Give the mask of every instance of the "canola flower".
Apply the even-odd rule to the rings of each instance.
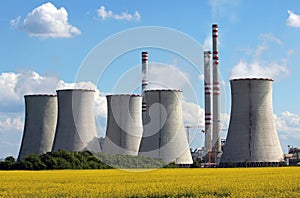
[[[151,171],[140,171],[132,172],[121,170],[66,170],[44,171],[0,171],[0,197],[300,197],[300,168],[294,167],[284,167],[282,168],[245,168],[223,169],[159,169]]]

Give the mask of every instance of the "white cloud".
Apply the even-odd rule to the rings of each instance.
[[[300,115],[295,114],[288,111],[286,111],[274,116],[275,118],[276,129],[278,130],[279,136],[283,139],[287,139],[289,138],[296,139],[300,140]]]
[[[269,49],[268,44],[271,42],[281,46],[283,45],[283,42],[278,38],[273,35],[274,34],[268,33],[270,34],[262,34],[259,36],[262,40],[262,42],[257,48],[255,51],[255,57],[257,57],[261,56],[261,54],[265,51]]]
[[[293,11],[289,10],[288,11],[289,16],[288,19],[286,21],[286,25],[292,27],[300,27],[300,15],[295,14]]]
[[[68,38],[74,36],[72,35],[81,34],[80,30],[74,26],[70,25],[68,21],[68,13],[64,7],[57,9],[52,3],[48,2],[32,10],[26,17],[23,22],[23,24],[19,25],[20,17],[16,19],[11,20],[10,23],[12,27],[18,27],[24,30],[31,36],[35,36],[43,38],[50,38],[48,37],[57,38]]]
[[[279,79],[288,75],[289,74],[289,70],[287,66],[287,62],[285,58],[279,61],[274,60],[270,62],[260,60],[261,55],[266,51],[270,49],[269,48],[270,43],[281,46],[283,45],[283,42],[272,34],[261,34],[260,37],[262,40],[261,44],[258,45],[256,49],[252,53],[254,60],[248,62],[244,60],[240,60],[233,68],[231,72],[230,79],[237,78],[266,78]]]
[[[10,26],[14,28],[18,28],[21,18],[21,16],[19,16],[15,19],[10,20]]]
[[[197,126],[203,128],[204,128],[204,109],[202,108],[197,104],[192,102],[188,102],[185,100],[182,101],[183,116],[183,120],[185,124],[190,125]]]
[[[5,114],[0,112],[0,132],[5,132],[14,130],[19,131],[21,131],[23,128],[23,123],[22,119],[23,115],[20,113],[11,113]]]
[[[106,116],[106,100],[104,96],[101,96],[100,92],[92,82],[67,83],[61,80],[56,76],[44,74],[43,76],[34,71],[29,70],[16,73],[12,72],[4,73],[6,72],[0,74],[0,112],[19,112],[23,110],[23,96],[30,94],[55,94],[55,90],[60,89],[74,88],[83,89],[92,89],[96,90],[95,99],[96,103],[95,108],[96,115],[104,117]]]
[[[241,60],[237,65],[233,67],[230,77],[231,79],[238,78],[266,78],[279,79],[287,75],[288,75],[289,71],[286,65],[282,64],[274,63],[269,63],[269,64],[256,61],[249,63],[245,61]]]
[[[179,68],[174,65],[170,65],[155,63],[151,63],[149,67],[148,76],[149,74],[148,78],[151,79],[149,83],[149,88],[153,89],[160,88],[185,89],[184,88],[191,86],[191,84],[189,80],[189,74],[180,70]]]
[[[125,20],[129,21],[134,20],[139,21],[141,17],[140,13],[137,11],[136,10],[134,14],[130,14],[127,12],[123,12],[120,14],[116,14],[112,12],[114,11],[109,10],[105,10],[107,9],[103,6],[101,6],[97,11],[98,16],[104,20],[111,18],[117,20]]]

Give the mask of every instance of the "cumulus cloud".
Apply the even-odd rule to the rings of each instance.
[[[107,9],[103,6],[101,6],[97,11],[98,16],[103,20],[110,18],[117,20],[122,20],[133,21],[131,20],[139,21],[141,17],[140,13],[137,11],[136,10],[134,14],[130,14],[127,12],[123,12],[120,14],[116,14],[112,12],[114,11],[109,10],[105,10]]]
[[[262,40],[261,45],[260,43],[254,51],[253,49],[253,60],[251,61],[239,60],[239,61],[233,68],[231,72],[230,79],[237,78],[266,78],[279,79],[288,75],[289,73],[289,68],[288,70],[286,59],[281,59],[283,60],[276,61],[275,57],[274,60],[270,62],[260,60],[261,55],[268,50],[269,50],[269,46],[271,43],[276,45],[279,46],[283,46],[283,42],[272,34],[263,34],[259,36]]]
[[[16,73],[12,72],[5,72],[0,74],[0,112],[18,112],[23,110],[23,96],[30,94],[55,94],[55,90],[60,89],[67,89],[71,88],[84,89],[91,89],[96,90],[95,99],[96,103],[95,105],[96,107],[95,112],[97,116],[106,117],[106,100],[104,96],[100,94],[100,92],[93,83],[89,82],[68,83],[61,80],[56,76],[47,74],[41,75],[34,71],[29,70]]]
[[[197,126],[201,128],[204,128],[204,109],[200,107],[201,106],[197,104],[192,102],[188,102],[185,100],[182,101],[183,116],[183,120],[186,125],[190,125]]]
[[[160,88],[185,89],[184,88],[191,86],[191,84],[189,80],[189,74],[185,72],[180,70],[179,68],[174,65],[170,65],[157,63],[151,63],[149,67],[149,69],[148,73],[149,77],[147,78],[151,79],[149,83],[149,88],[153,89]]]
[[[52,3],[48,2],[32,10],[25,18],[22,24],[20,24],[20,15],[18,18],[10,20],[10,25],[13,27],[18,27],[18,28],[26,31],[30,36],[34,36],[44,38],[68,38],[74,36],[72,35],[81,34],[80,30],[76,27],[69,24],[68,19],[68,14],[67,10],[63,7],[57,9]]]
[[[286,21],[286,25],[292,27],[300,27],[300,15],[295,14],[293,11],[289,10],[288,11],[289,16],[288,19]]]
[[[245,61],[241,60],[240,60],[237,65],[233,67],[230,78],[232,79],[237,78],[267,78],[278,79],[286,75],[290,72],[285,64],[271,63],[262,63],[258,61],[256,61],[249,63]]]
[[[18,28],[21,18],[21,16],[19,16],[15,19],[10,20],[10,26],[13,28]]]
[[[288,111],[286,111],[279,114],[280,115],[275,115],[275,121],[276,127],[279,132],[280,137],[284,139],[291,138],[300,139],[300,115],[295,114]]]
[[[13,130],[21,131],[23,128],[23,121],[22,116],[24,116],[20,113],[13,113],[5,114],[0,112],[0,132],[12,131]]]

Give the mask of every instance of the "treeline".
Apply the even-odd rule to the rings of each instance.
[[[65,169],[107,169],[111,167],[103,163],[98,159],[94,157],[92,153],[88,151],[80,152],[70,152],[63,150],[59,150],[55,152],[50,152],[43,154],[38,155],[36,154],[31,154],[26,156],[24,160],[16,160],[11,156],[7,157],[4,162],[0,162],[0,169],[3,170],[42,170]]]
[[[149,168],[170,167],[170,164],[165,164],[162,160],[158,159],[153,159],[148,157],[142,156],[115,155],[114,156],[101,153],[94,154],[88,151],[78,152],[70,152],[63,150],[59,150],[55,152],[50,152],[43,154],[38,155],[36,154],[31,154],[26,156],[24,160],[15,160],[14,157],[10,156],[5,159],[5,161],[0,162],[0,170],[43,170],[66,169],[99,169],[122,168]]]

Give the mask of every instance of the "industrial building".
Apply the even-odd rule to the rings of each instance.
[[[163,160],[168,163],[170,162],[174,162],[177,164],[191,164],[193,163],[192,159],[186,134],[184,128],[182,117],[182,107],[181,103],[182,97],[182,91],[178,90],[170,89],[161,89],[157,90],[145,90],[145,99],[147,103],[147,109],[143,122],[144,128],[143,135],[140,147],[139,155],[142,155],[154,158],[159,158]]]
[[[56,151],[62,149],[69,151],[77,151],[88,150],[96,152],[100,152],[100,147],[97,135],[94,113],[94,90],[80,89],[67,89],[63,90],[57,90],[58,104],[58,117],[56,131],[52,151]]]
[[[25,123],[22,141],[19,153],[18,159],[23,159],[29,154],[39,154],[49,152],[51,151],[55,133],[57,118],[57,99],[56,95],[25,95]]]
[[[70,151],[77,151],[88,150],[96,152],[102,151],[112,155],[118,154],[135,156],[140,155],[161,159],[168,163],[172,162],[185,165],[193,163],[188,140],[184,127],[182,113],[182,91],[175,89],[148,89],[148,52],[144,51],[141,54],[141,94],[121,94],[107,95],[107,125],[105,138],[98,138],[96,128],[94,113],[94,91],[85,89],[71,89],[57,90],[57,95],[25,95],[26,112],[24,132],[19,155],[19,160],[31,153],[42,153],[62,149]],[[218,167],[272,166],[281,165],[284,159],[274,122],[272,100],[272,79],[264,78],[247,78],[230,80],[232,98],[230,123],[227,135],[226,142],[221,140],[221,126],[220,99],[221,91],[220,87],[219,68],[218,35],[218,24],[212,24],[212,51],[204,51],[204,93],[205,125],[203,131],[205,136],[204,147],[198,148],[193,152],[193,157],[203,159],[205,167]],[[299,149],[289,154],[289,159],[299,160]]]
[[[103,152],[114,155],[117,154],[130,155],[137,156],[139,149],[142,136],[143,132],[142,115],[142,95],[123,94],[119,95],[107,95],[107,105],[108,111],[106,136],[104,142],[103,148]]]
[[[283,161],[283,154],[275,127],[272,102],[272,86],[273,80],[266,78],[248,78],[244,79],[234,79],[230,81],[231,85],[231,95],[232,99],[230,123],[226,141],[220,164],[221,167],[240,166],[267,166],[280,165]]]

